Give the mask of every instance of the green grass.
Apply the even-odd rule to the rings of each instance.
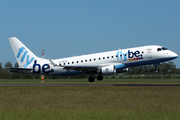
[[[72,87],[52,87],[48,86],[34,87],[10,87],[6,86],[4,87],[0,87],[0,119],[5,120],[43,120],[67,120],[95,120],[93,119],[101,120],[117,120],[121,119],[132,120],[150,120],[154,119],[165,120],[179,120],[180,116],[180,87],[176,86],[169,87],[167,86],[156,87],[142,86],[137,87],[129,86],[106,86]]]

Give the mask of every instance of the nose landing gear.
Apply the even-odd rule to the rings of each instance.
[[[159,72],[159,71],[157,67],[158,64],[159,66],[159,63],[153,65],[155,65],[156,72],[155,70],[156,74],[160,73]]]
[[[159,70],[158,70],[155,71],[157,75],[159,72]]]

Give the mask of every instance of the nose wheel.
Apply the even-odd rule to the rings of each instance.
[[[160,73],[159,72],[159,70],[156,70],[156,74]]]
[[[155,71],[157,75],[159,72],[159,71],[157,67],[157,65],[155,67],[156,71]]]

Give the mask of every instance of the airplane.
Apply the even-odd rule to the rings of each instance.
[[[94,74],[98,74],[97,79],[99,81],[103,80],[103,76],[106,75],[111,75],[116,73],[120,73],[128,71],[128,68],[131,67],[150,64],[154,64],[156,68],[156,66],[161,62],[165,62],[171,60],[176,59],[178,56],[175,52],[171,51],[164,47],[157,45],[153,45],[138,47],[117,50],[92,54],[83,55],[64,58],[58,59],[46,59],[38,57],[34,54],[21,42],[15,37],[8,38],[10,43],[16,59],[18,63],[19,67],[20,68],[6,68],[11,70],[11,72],[26,73],[43,75],[54,76],[74,76],[80,74],[88,74],[90,75],[88,79],[89,82],[94,82],[95,80]],[[155,71],[158,73],[158,70]]]

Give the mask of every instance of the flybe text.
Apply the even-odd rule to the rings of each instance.
[[[19,49],[19,51],[16,57],[17,57],[17,59],[19,59],[22,53],[24,54],[22,55],[20,62],[22,63],[22,62],[24,62],[25,59],[26,58],[26,64],[23,67],[26,68],[29,64],[31,64],[32,61],[34,60],[34,57],[30,58],[30,56],[28,55],[28,51],[27,50],[25,50],[25,47],[22,47]],[[25,50],[25,51],[24,50]],[[30,60],[29,60],[30,59]]]
[[[118,51],[116,55],[117,56],[117,60],[121,60],[126,61],[128,59],[130,61],[140,60],[143,59],[143,53],[141,54],[139,50],[133,52],[133,51],[128,50],[127,52],[122,51]]]

